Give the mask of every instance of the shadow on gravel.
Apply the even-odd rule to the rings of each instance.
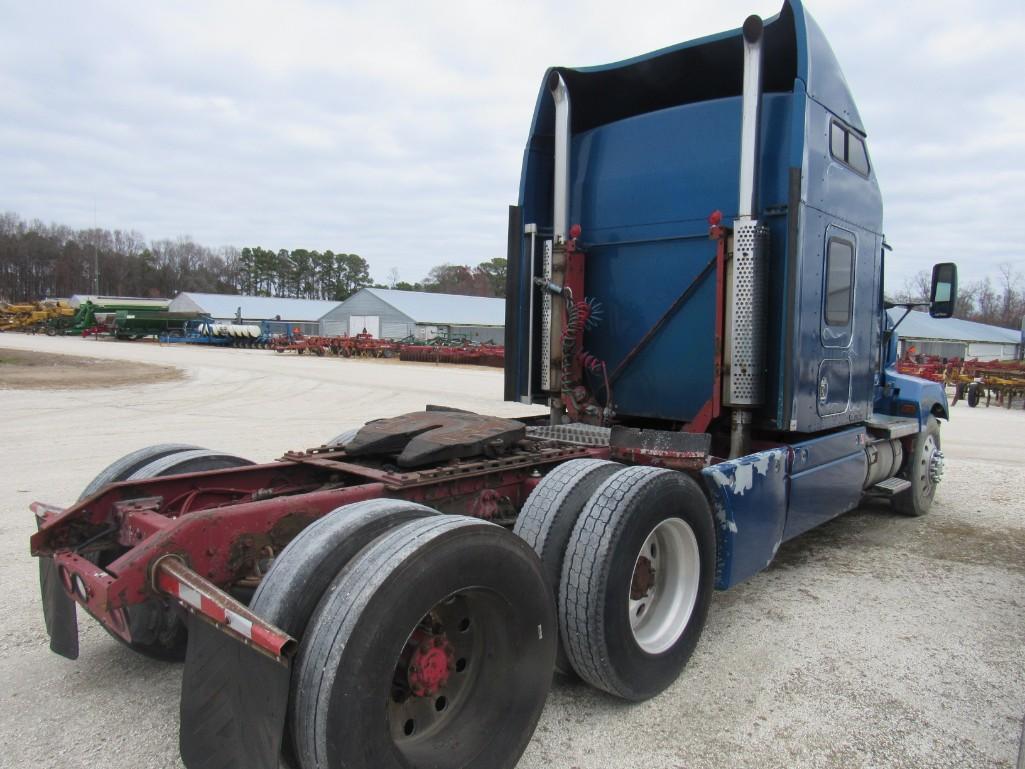
[[[925,559],[983,566],[993,566],[1025,574],[1025,528],[993,528],[943,516],[928,514],[919,518],[907,517],[894,512],[885,502],[869,502],[860,507],[781,545],[769,570],[798,568],[804,565],[827,560],[833,563],[842,562],[867,550],[887,550]]]

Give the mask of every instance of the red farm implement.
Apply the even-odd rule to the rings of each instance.
[[[389,358],[397,356],[401,346],[397,343],[388,340],[378,339],[368,334],[361,334],[354,336],[297,336],[289,340],[283,340],[271,348],[280,353],[292,351],[300,355],[309,354],[318,356],[333,355],[343,357],[368,357]]]
[[[401,346],[400,360],[439,363],[464,364],[501,367],[505,364],[504,347],[498,345],[484,344],[461,344],[457,345],[427,344],[405,344]]]
[[[970,407],[976,407],[984,397],[987,408],[995,400],[997,404],[1009,409],[1017,398],[1025,399],[1025,363],[1018,361],[988,361],[952,359],[944,359],[937,356],[919,356],[900,360],[897,365],[899,372],[952,386],[954,390],[953,404],[965,399]]]

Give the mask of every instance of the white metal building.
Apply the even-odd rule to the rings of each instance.
[[[901,356],[910,347],[914,347],[915,354],[986,361],[999,360],[1014,360],[1020,356],[1022,339],[1020,331],[955,318],[943,319],[932,318],[927,312],[912,311],[897,328]],[[896,323],[904,313],[904,309],[894,308],[887,311],[891,319]]]
[[[505,299],[372,288],[363,288],[321,317],[321,333],[327,336],[354,335],[366,331],[379,338],[390,339],[401,339],[409,337],[426,340],[438,337],[466,338],[474,342],[488,342],[501,344],[504,340]]]
[[[268,321],[272,332],[281,333],[298,328],[304,335],[315,335],[319,333],[319,319],[331,310],[338,307],[341,303],[334,301],[240,295],[181,292],[171,303],[170,312],[202,312],[217,321],[231,323],[241,316],[242,323]]]
[[[80,294],[73,294],[69,300],[70,307],[77,308],[82,304],[88,302],[99,305],[108,305],[115,304],[120,306],[145,308],[159,310],[166,310],[171,300],[162,298],[124,297]]]

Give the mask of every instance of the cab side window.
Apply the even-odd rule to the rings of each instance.
[[[827,326],[848,326],[851,318],[852,283],[854,260],[854,247],[851,242],[837,238],[829,238],[827,250],[825,295],[824,302],[824,319]]]

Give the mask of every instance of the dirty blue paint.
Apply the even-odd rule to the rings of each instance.
[[[924,428],[930,413],[949,420],[949,406],[946,394],[942,384],[898,372],[894,366],[884,371],[884,385],[876,405],[876,412],[893,416],[915,417],[919,419],[920,428]],[[913,413],[908,413],[908,409],[913,409]]]
[[[787,480],[786,467],[789,448],[782,447],[719,463],[702,469],[702,476],[715,507],[718,548],[716,579],[716,589],[724,590],[761,571],[770,563],[783,538],[787,506]]]
[[[865,446],[868,440],[865,429],[858,427],[792,445],[792,459],[789,471],[789,497],[784,539],[788,540],[843,513],[854,509],[861,501],[867,469]]]

